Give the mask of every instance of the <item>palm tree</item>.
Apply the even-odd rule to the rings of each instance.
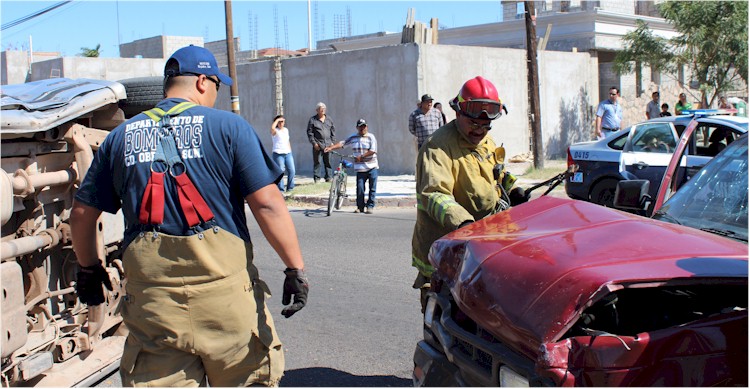
[[[81,52],[79,55],[83,57],[99,57],[100,55],[100,49],[101,45],[97,44],[95,48],[91,49],[92,48],[83,47],[81,48]]]

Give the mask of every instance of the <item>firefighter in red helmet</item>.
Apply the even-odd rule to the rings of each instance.
[[[503,170],[504,150],[497,147],[492,137],[487,136],[492,127],[492,121],[500,117],[505,109],[494,84],[480,75],[465,82],[458,94],[449,104],[456,112],[456,119],[441,127],[419,151],[416,166],[416,185],[418,208],[417,217],[412,240],[412,264],[419,271],[413,287],[421,290],[421,300],[423,313],[426,303],[426,294],[429,289],[431,275],[434,270],[428,261],[428,252],[433,242],[444,235],[500,210],[527,200],[522,188],[512,187],[515,180]]]

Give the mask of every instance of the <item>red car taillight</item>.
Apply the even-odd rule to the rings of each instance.
[[[574,164],[575,162],[572,157],[570,152],[570,148],[568,146],[567,153],[567,165],[568,167]]]

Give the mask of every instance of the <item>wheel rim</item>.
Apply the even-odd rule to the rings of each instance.
[[[340,209],[343,204],[346,192],[346,181],[342,178],[344,177],[339,176],[340,180],[339,184],[337,185],[338,189],[336,194],[336,198],[335,207],[337,210]]]
[[[603,206],[612,208],[614,200],[614,194],[615,190],[614,186],[617,183],[610,182],[604,181],[606,182],[599,183],[592,192],[592,201],[598,204]]]
[[[333,179],[331,181],[331,186],[329,191],[329,195],[327,211],[327,215],[330,216],[333,207],[337,197],[337,191],[338,187],[337,182],[338,176],[334,175]]]

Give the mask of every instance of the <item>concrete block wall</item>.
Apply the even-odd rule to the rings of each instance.
[[[481,75],[497,85],[501,99],[508,105],[509,113],[494,122],[490,133],[498,145],[503,144],[509,157],[530,151],[525,50],[458,46],[406,44],[283,59],[282,66],[284,109],[298,173],[310,175],[312,171],[311,148],[306,136],[307,121],[315,114],[315,105],[321,101],[327,105],[329,114],[336,126],[336,137],[340,140],[354,132],[356,119],[367,119],[371,131],[378,139],[382,174],[413,174],[416,157],[416,142],[408,130],[408,117],[422,94],[429,93],[442,104],[449,121],[456,117],[448,104],[466,80]],[[583,140],[588,114],[596,103],[594,98],[598,75],[595,59],[584,53],[540,52],[540,70],[542,121],[542,131],[548,157],[563,158],[569,141]],[[269,153],[272,145],[269,129],[275,112],[273,62],[269,60],[237,65],[237,83],[239,91],[241,115],[252,124]],[[229,88],[223,88],[216,108],[230,110]]]
[[[168,58],[175,51],[180,48],[191,44],[202,47],[204,43],[202,37],[172,36],[154,36],[119,45],[120,57],[125,58],[134,58],[137,56],[144,58]]]
[[[1,85],[18,84],[26,82],[26,77],[28,73],[28,54],[24,51],[3,51],[0,55],[0,59],[2,62],[3,66],[0,66],[2,72],[0,75],[0,81]]]
[[[177,50],[183,47],[193,44],[193,45],[203,47],[204,45],[204,41],[202,37],[174,36],[164,36],[164,42],[163,53],[162,58],[168,58]]]
[[[0,85],[17,84],[23,83],[29,81],[29,60],[27,51],[11,50],[0,53],[0,60],[2,72]],[[34,52],[32,62],[43,61],[62,57],[60,52]],[[33,72],[33,68],[30,70]]]
[[[70,78],[88,78],[115,81],[128,78],[138,77],[159,76],[163,75],[165,59],[161,58],[156,59],[142,58],[96,58],[74,57],[66,57],[32,63],[32,73],[28,81],[33,81],[52,78],[50,74],[59,74],[59,77]]]
[[[408,114],[415,109],[419,96],[416,72],[420,56],[419,45],[408,44],[284,59],[282,65],[284,110],[298,173],[312,174],[312,148],[305,135],[308,119],[315,114],[315,107],[318,102],[324,102],[327,106],[329,115],[334,121],[337,139],[341,140],[354,132],[357,119],[364,118],[368,121],[370,131],[377,137],[381,161],[381,173],[386,174],[413,173],[416,155],[416,144],[408,130]],[[237,65],[237,79],[240,96],[241,115],[251,123],[258,133],[269,153],[272,145],[269,129],[275,112],[273,60]],[[217,108],[230,109],[228,88],[217,101]]]
[[[597,102],[596,94],[598,89],[598,64],[596,59],[587,54],[567,52],[545,51],[539,54],[539,83],[541,122],[545,158],[551,159],[565,159],[567,155],[567,147],[573,143],[591,140],[594,116]],[[526,96],[524,88],[522,96]]]

